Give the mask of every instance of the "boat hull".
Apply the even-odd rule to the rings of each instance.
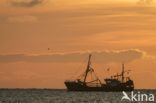
[[[87,86],[87,85],[75,82],[65,82],[65,84],[67,88],[68,91],[100,91],[109,92],[113,92],[128,91],[133,91],[134,89],[134,87],[132,86],[128,86],[125,84],[121,84],[117,86],[109,86],[104,84],[100,86]]]

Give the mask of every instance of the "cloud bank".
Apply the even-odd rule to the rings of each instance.
[[[43,3],[44,0],[20,0],[16,1],[18,0],[13,0],[11,3],[12,6],[25,7],[33,7],[39,4]]]
[[[96,62],[100,63],[117,62],[130,62],[140,58],[143,57],[144,53],[144,52],[137,50],[125,50],[123,51],[108,51],[92,52],[82,52],[84,53],[77,52],[73,53],[59,54],[43,55],[32,55],[20,54],[4,55],[0,55],[0,63],[4,63],[17,62],[55,62],[59,63],[63,62],[81,62],[86,58],[89,56],[87,55],[91,53],[95,59]]]

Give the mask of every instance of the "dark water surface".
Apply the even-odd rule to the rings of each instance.
[[[123,93],[121,92],[69,92],[65,90],[61,89],[60,90],[52,89],[0,89],[0,103],[131,103],[130,101],[126,100],[125,100],[121,102],[121,97],[122,99]],[[156,95],[156,90],[135,90],[134,93],[144,93],[148,94],[152,93],[152,94]],[[146,102],[135,102],[138,103],[148,103]],[[127,92],[130,96],[130,91],[129,93]],[[151,103],[153,102],[148,102]],[[156,103],[155,101],[154,103]]]

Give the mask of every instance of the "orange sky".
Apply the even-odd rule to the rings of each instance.
[[[85,61],[88,53],[92,51],[93,57],[93,63],[92,65],[97,73],[101,78],[106,77],[105,70],[109,67],[111,67],[111,74],[121,70],[121,63],[125,62],[127,69],[132,69],[131,75],[135,82],[135,87],[138,88],[155,89],[156,85],[155,81],[156,77],[155,71],[156,65],[156,24],[156,8],[155,1],[147,0],[142,1],[136,0],[131,0],[127,1],[123,0],[73,0],[30,0],[26,2],[25,0],[1,0],[0,5],[0,57],[0,88],[65,88],[63,81],[73,76],[76,71],[83,71],[85,68]]]

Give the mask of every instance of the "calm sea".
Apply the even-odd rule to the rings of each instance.
[[[123,93],[121,92],[69,92],[65,90],[47,89],[0,89],[0,103],[121,103],[121,99],[123,95]],[[156,90],[135,90],[135,93],[143,93],[149,94],[151,93],[155,95],[156,95]],[[126,100],[127,101],[122,101],[122,103],[130,103],[130,102]],[[130,91],[128,94],[130,95]],[[141,103],[143,102],[139,102],[137,103]]]

